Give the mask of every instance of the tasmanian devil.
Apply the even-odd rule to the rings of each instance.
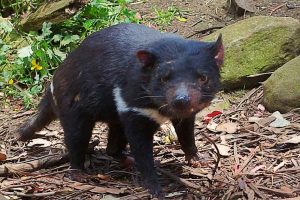
[[[153,152],[153,136],[161,124],[170,120],[175,128],[181,146],[189,163],[196,163],[198,159],[194,136],[194,128],[195,114],[210,104],[220,84],[220,67],[223,61],[223,48],[221,36],[214,42],[203,42],[188,40],[174,34],[162,33],[142,25],[134,24],[119,24],[102,30],[91,35],[84,40],[79,47],[72,52],[68,56],[55,72],[51,83],[40,103],[37,114],[21,126],[18,132],[19,139],[24,141],[34,137],[35,132],[39,131],[53,120],[58,117],[64,130],[65,142],[69,153],[71,168],[83,170],[85,155],[95,122],[99,121],[106,122],[109,128],[107,154],[119,160],[126,160],[125,150],[128,142],[135,161],[136,166],[144,181],[144,186],[149,189],[152,195],[160,197],[162,193],[154,167]]]

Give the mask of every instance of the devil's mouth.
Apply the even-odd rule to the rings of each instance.
[[[166,107],[164,108],[159,111],[161,114],[166,116],[172,119],[173,118],[186,118],[190,117],[194,115],[201,110],[194,108],[182,109],[178,109],[171,107]]]

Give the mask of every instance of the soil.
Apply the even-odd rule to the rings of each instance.
[[[168,199],[284,199],[300,196],[299,174],[300,170],[300,148],[297,142],[288,142],[289,139],[299,137],[300,125],[300,110],[295,110],[283,116],[292,123],[288,127],[276,128],[270,126],[270,115],[260,103],[262,96],[262,89],[258,88],[246,93],[242,92],[231,94],[220,93],[211,107],[198,116],[195,128],[197,146],[203,158],[203,166],[199,168],[194,168],[187,165],[179,145],[174,136],[171,125],[163,126],[154,139],[154,154],[159,173],[160,180]],[[99,122],[94,129],[92,141],[97,141],[87,156],[85,165],[91,175],[84,184],[72,181],[67,177],[68,167],[65,146],[63,140],[63,131],[58,121],[52,122],[49,126],[39,133],[42,140],[35,140],[25,143],[16,141],[14,135],[16,128],[25,120],[32,116],[35,110],[26,111],[20,102],[4,98],[0,96],[0,100],[6,104],[1,104],[0,119],[0,174],[1,187],[0,198],[17,199],[114,199],[150,199],[148,192],[139,186],[139,175],[132,169],[127,169],[122,167],[105,153],[107,126]],[[300,6],[299,1],[288,1],[289,4],[297,3],[298,8],[288,9],[285,1],[265,0],[255,0],[257,13],[246,13],[240,17],[228,14],[225,7],[226,0],[182,0],[166,1],[150,0],[145,2],[136,2],[130,6],[140,13],[145,20],[155,17],[154,8],[166,9],[170,6],[174,6],[179,9],[183,17],[187,18],[187,22],[181,22],[175,19],[171,24],[159,28],[166,31],[175,32],[184,36],[198,39],[219,28],[254,15],[288,16],[300,19]],[[214,177],[212,173],[218,157],[211,143],[202,134],[206,134],[211,140],[217,144],[222,156]],[[223,115],[215,116],[208,127],[203,117],[214,110],[221,110]],[[212,127],[213,123],[222,124],[224,130],[215,132]],[[254,117],[264,120],[259,123],[251,121]]]

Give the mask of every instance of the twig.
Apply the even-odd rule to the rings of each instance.
[[[68,200],[85,192],[87,192],[95,188],[97,186],[91,186],[89,187],[84,189],[69,195],[64,197],[65,200]]]
[[[248,94],[244,97],[243,98],[240,102],[235,109],[238,110],[236,109],[240,109],[239,108],[245,101],[251,99],[249,98],[263,87],[261,85],[260,87],[252,89]]]
[[[52,192],[37,193],[31,194],[27,194],[19,192],[10,192],[0,191],[0,193],[2,193],[4,195],[13,195],[23,197],[42,197],[51,196],[56,194],[61,193],[61,191],[59,192],[54,191]]]
[[[260,197],[263,199],[268,199],[266,195],[265,195],[260,191],[258,189],[253,183],[249,182],[248,184],[251,189]]]
[[[31,115],[36,112],[33,112],[35,111],[30,110],[28,111],[14,115],[13,114],[12,119],[20,118],[24,116]]]
[[[272,9],[270,13],[270,16],[276,11],[280,9],[281,8],[287,4],[285,3],[282,4]]]
[[[23,187],[27,186],[31,186],[34,184],[30,183],[29,184],[25,184],[11,185],[6,187],[0,190],[3,191],[8,190],[14,188]]]
[[[185,38],[190,38],[198,34],[202,34],[209,31],[216,29],[220,29],[224,27],[225,26],[216,26],[214,27],[210,27],[202,30],[196,31],[190,35],[189,35]]]
[[[197,189],[197,190],[201,188],[201,187],[190,182],[173,174],[172,173],[158,167],[156,168],[157,170],[158,171],[166,175],[175,181],[185,186],[195,189]]]
[[[284,197],[294,197],[295,195],[295,194],[291,192],[287,192],[277,189],[273,189],[262,186],[255,186],[258,188],[262,190],[266,190],[264,191],[271,193],[275,193],[277,195]]]
[[[235,176],[239,176],[242,171],[243,171],[253,158],[258,150],[259,150],[259,146],[257,146],[250,154],[247,158],[243,163],[235,175]]]
[[[127,199],[134,200],[139,200],[144,198],[145,197],[149,197],[149,192],[147,191],[143,191],[143,192],[131,194],[131,195],[124,196],[118,199],[123,200],[129,200]]]
[[[215,174],[219,165],[221,155],[219,150],[217,146],[213,140],[207,135],[203,132],[200,133],[213,145],[216,150],[217,156],[217,160],[214,168],[212,173],[212,177],[214,177]]]

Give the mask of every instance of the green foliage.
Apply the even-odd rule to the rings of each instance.
[[[16,25],[0,17],[0,36],[4,39],[0,39],[0,88],[4,90],[5,96],[11,96],[15,98],[22,98],[25,106],[28,107],[35,105],[34,99],[43,92],[47,83],[51,78],[53,72],[59,65],[69,52],[75,48],[86,36],[105,27],[123,22],[140,22],[135,18],[135,13],[127,8],[127,4],[130,0],[118,0],[114,1],[102,0],[91,0],[86,6],[76,13],[76,15],[60,24],[53,25],[50,23],[44,23],[41,31],[25,33],[16,29]],[[11,21],[16,23],[19,20],[14,18]]]
[[[167,25],[170,25],[172,21],[173,21],[175,17],[180,15],[179,9],[173,6],[171,6],[167,8],[167,10],[160,9],[154,8],[155,14],[156,15],[154,19],[154,21],[155,25],[163,27]]]

